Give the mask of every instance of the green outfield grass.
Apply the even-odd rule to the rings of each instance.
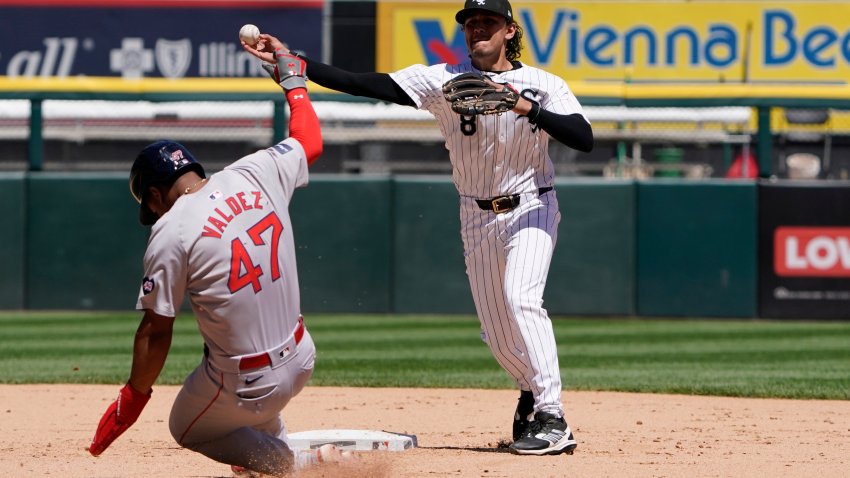
[[[850,399],[850,322],[801,322],[706,320],[593,319],[555,318],[554,323],[565,390],[598,390],[767,397]],[[414,387],[513,388],[513,384],[497,364],[480,338],[477,319],[471,316],[314,315],[306,319],[318,349],[317,367],[311,385]],[[133,337],[140,313],[50,313],[0,313],[0,383],[123,383],[129,374]],[[178,384],[200,362],[203,347],[192,316],[178,317],[171,354],[159,383]]]

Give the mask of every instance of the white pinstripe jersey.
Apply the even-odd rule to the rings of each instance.
[[[549,135],[512,111],[499,115],[464,117],[452,111],[441,90],[443,84],[451,78],[467,72],[482,73],[467,61],[457,65],[438,64],[430,66],[414,65],[390,74],[391,78],[413,99],[418,109],[426,109],[434,115],[443,134],[453,167],[453,180],[460,195],[484,199],[502,195],[533,192],[541,187],[554,185],[554,167],[548,153]],[[508,71],[498,73],[482,72],[497,82],[510,84],[518,91],[537,100],[543,109],[560,114],[583,114],[582,107],[564,80],[543,70],[525,65]]]
[[[144,259],[145,278],[138,298],[137,309],[150,309],[162,316],[175,316],[182,304],[184,293],[188,293],[201,335],[213,354],[227,356],[241,355],[267,350],[282,343],[295,329],[300,313],[300,302],[293,235],[288,208],[295,189],[308,183],[308,168],[303,148],[297,140],[289,138],[275,146],[247,155],[209,178],[206,184],[195,193],[179,197],[170,210],[153,225]]]

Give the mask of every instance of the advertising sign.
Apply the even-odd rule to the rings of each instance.
[[[515,0],[512,4],[515,18],[523,30],[522,62],[539,67],[572,81],[605,82],[735,82],[845,84],[850,72],[850,2],[828,1],[791,2],[787,1],[581,1],[575,2]],[[444,62],[455,63],[467,58],[463,34],[453,18],[463,1],[431,3],[395,1],[379,2],[377,55],[380,71],[393,71],[415,63],[431,64]]]
[[[759,185],[759,307],[761,317],[784,318],[850,318],[850,207],[850,184],[830,182],[796,184],[792,181],[781,183]]]
[[[322,1],[181,1],[137,0],[129,2],[107,2],[80,0],[0,0],[0,78],[61,78],[85,76],[118,77],[130,80],[145,78],[208,78],[265,76],[258,61],[243,51],[238,40],[238,31],[243,24],[252,23],[291,43],[293,48],[317,56],[321,55]]]

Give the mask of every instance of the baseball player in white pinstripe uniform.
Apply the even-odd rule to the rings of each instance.
[[[507,0],[468,0],[456,16],[465,36],[470,59],[460,64],[415,65],[392,73],[351,73],[306,58],[312,81],[331,89],[428,110],[436,117],[453,165],[452,177],[460,197],[460,216],[467,272],[484,339],[501,366],[516,382],[522,393],[514,416],[512,453],[530,455],[572,453],[577,444],[566,421],[560,397],[562,386],[553,329],[542,299],[560,220],[557,198],[553,189],[555,171],[547,150],[550,137],[581,151],[591,151],[593,143],[592,130],[576,98],[562,78],[518,62],[522,31],[514,20],[511,6]],[[467,72],[482,73],[498,83],[506,83],[522,95],[512,110],[501,115],[463,116],[454,112],[440,90],[446,81]],[[257,47],[243,46],[247,52],[267,61],[270,53],[266,43],[276,38],[263,34]]]
[[[140,204],[140,223],[153,226],[144,258],[144,274],[136,307],[145,312],[135,337],[133,360],[129,380],[101,419],[89,450],[96,457],[135,422],[151,396],[153,385],[163,367],[170,348],[174,320],[187,294],[205,344],[205,358],[185,381],[172,407],[169,427],[177,444],[229,465],[238,476],[254,476],[254,472],[277,475],[327,459],[335,461],[344,456],[334,447],[296,453],[288,446],[286,429],[279,413],[303,388],[314,371],[315,347],[301,317],[294,240],[288,208],[295,190],[308,183],[308,166],[323,152],[319,122],[307,95],[303,61],[280,50],[273,59],[278,64],[272,75],[284,89],[291,110],[290,137],[268,148],[243,157],[220,172],[206,178],[203,167],[184,146],[173,141],[158,141],[141,150],[131,169],[130,190]]]

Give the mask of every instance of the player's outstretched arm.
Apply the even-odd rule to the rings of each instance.
[[[109,406],[100,421],[89,449],[92,456],[98,456],[109,447],[111,443],[135,423],[151,396],[153,384],[163,368],[172,340],[174,317],[164,317],[147,310],[135,334],[133,361],[129,382],[119,391],[118,398]]]
[[[257,44],[251,45],[242,40],[240,42],[244,50],[264,62],[262,66],[273,80],[279,84],[285,92],[290,108],[290,120],[289,124],[290,136],[298,141],[304,149],[308,165],[313,163],[321,155],[323,148],[320,123],[307,93],[306,84],[306,61],[291,52],[283,42],[270,34],[259,34]]]
[[[290,136],[298,141],[304,149],[306,158],[308,165],[312,164],[322,153],[323,149],[323,145],[320,122],[310,101],[306,89],[286,91],[287,98],[290,106],[290,113],[289,128]]]
[[[310,71],[310,80],[322,86],[342,92],[354,95],[377,99],[405,106],[415,106],[415,102],[408,95],[388,74],[375,72],[361,73],[354,73],[319,62],[299,55],[305,62]],[[274,49],[281,47],[286,48],[280,40],[270,34],[260,34],[258,43],[252,46],[242,42],[243,49],[252,55],[268,63],[274,63]]]
[[[320,123],[308,95],[306,85],[306,64],[304,60],[292,54],[282,46],[274,52],[275,64],[264,63],[263,67],[276,82],[281,86],[285,93],[290,107],[290,118],[289,123],[290,137],[297,140],[303,147],[308,165],[312,164],[322,153],[323,147]]]
[[[127,430],[136,421],[150,398],[152,391],[145,393],[138,392],[128,382],[119,392],[118,398],[110,404],[100,421],[89,449],[91,455],[98,456],[110,446],[112,442]]]

